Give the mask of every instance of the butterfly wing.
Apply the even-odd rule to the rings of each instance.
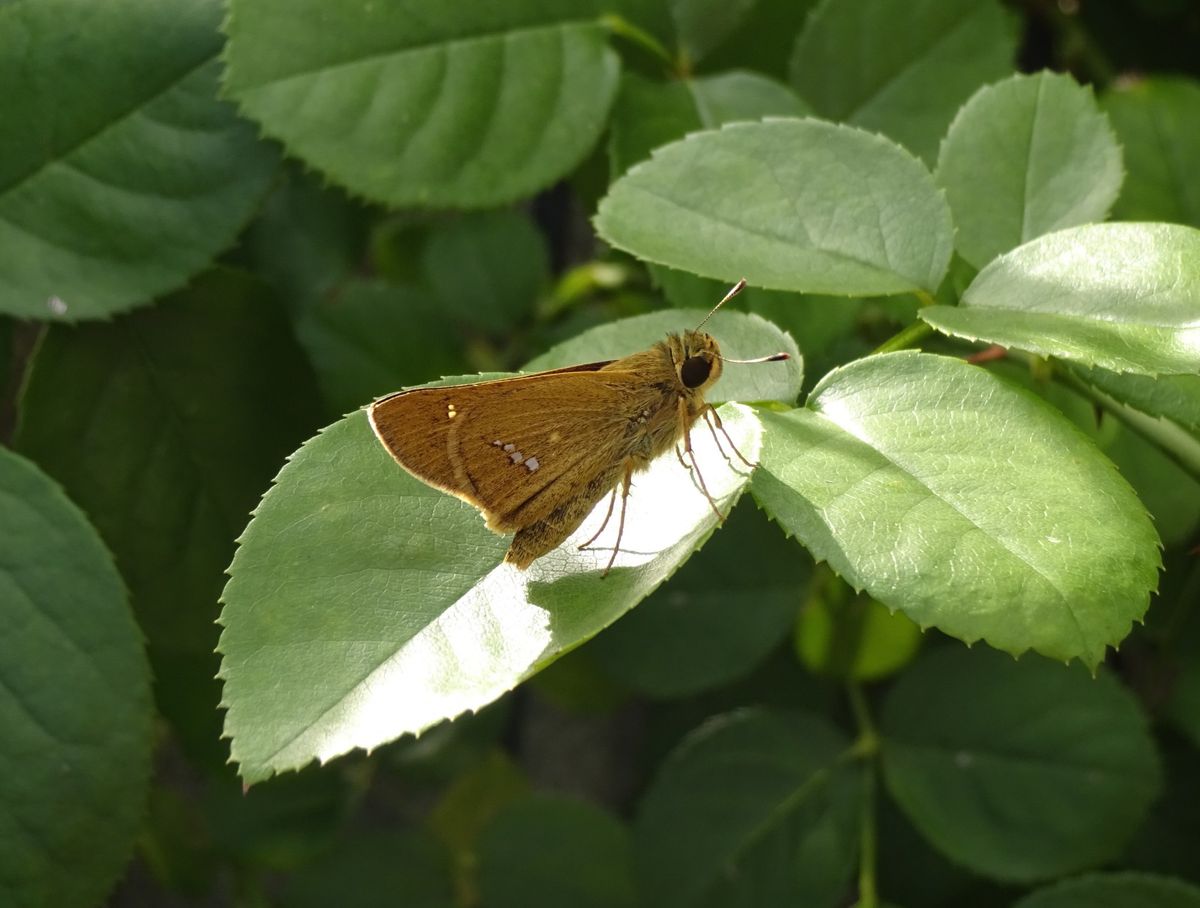
[[[506,534],[538,521],[620,461],[631,420],[642,404],[637,373],[602,368],[606,363],[596,364],[466,385],[425,388],[401,392],[373,403],[368,414],[374,431],[393,457],[413,475],[480,508],[492,530]]]

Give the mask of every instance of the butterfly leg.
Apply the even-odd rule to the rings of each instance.
[[[707,488],[691,445],[690,430],[686,418],[686,404],[681,397],[680,402],[680,413],[681,423],[684,427],[684,451],[690,458],[695,477],[702,492],[720,521],[724,522],[725,516],[718,507]]]
[[[710,429],[719,449],[724,456],[724,451],[717,436],[717,431],[719,430],[737,457],[750,469],[754,469],[757,465],[747,460],[736,447],[725,428],[714,406],[708,403],[703,411],[704,418]]]
[[[589,548],[599,537],[605,529],[612,515],[618,487],[614,485],[610,496],[607,510],[602,523],[596,533],[585,542],[578,546],[579,551]]]
[[[631,479],[633,471],[633,460],[627,459],[624,465],[624,474],[621,485],[621,509],[618,524],[617,538],[610,558],[602,574],[602,578],[608,575],[620,550],[620,543],[622,538],[625,521],[627,500],[631,484]],[[614,486],[614,499],[616,490]]]

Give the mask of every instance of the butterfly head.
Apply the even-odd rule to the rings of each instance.
[[[719,345],[711,335],[700,331],[688,331],[678,337],[678,345],[672,345],[672,356],[676,373],[681,385],[688,392],[702,392],[718,380],[722,371],[722,363]]]

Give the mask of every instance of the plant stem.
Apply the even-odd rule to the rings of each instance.
[[[913,345],[925,337],[933,333],[933,329],[927,322],[917,320],[890,338],[874,350],[872,354],[877,354],[901,350]]]
[[[1157,418],[1131,407],[1090,385],[1068,367],[1056,364],[1051,377],[1117,418],[1127,427],[1160,449],[1191,476],[1200,481],[1200,441],[1184,429],[1167,420]]]
[[[856,908],[878,908],[879,904],[876,882],[877,847],[877,833],[875,807],[876,767],[873,762],[866,766],[860,820],[860,861],[858,881],[858,902]]]
[[[860,811],[860,846],[857,908],[878,908],[879,903],[876,882],[877,846],[877,833],[875,807],[876,781],[877,769],[873,757],[878,751],[879,737],[865,697],[860,686],[851,682],[847,688],[848,697],[860,735],[854,749],[866,759],[863,795]]]
[[[674,71],[678,68],[676,59],[657,38],[617,14],[607,14],[601,17],[601,24],[607,28],[613,33],[630,41],[658,58]]]

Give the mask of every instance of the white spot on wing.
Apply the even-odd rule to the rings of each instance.
[[[534,472],[539,468],[540,464],[536,457],[530,457],[525,460],[525,465],[530,472]]]

